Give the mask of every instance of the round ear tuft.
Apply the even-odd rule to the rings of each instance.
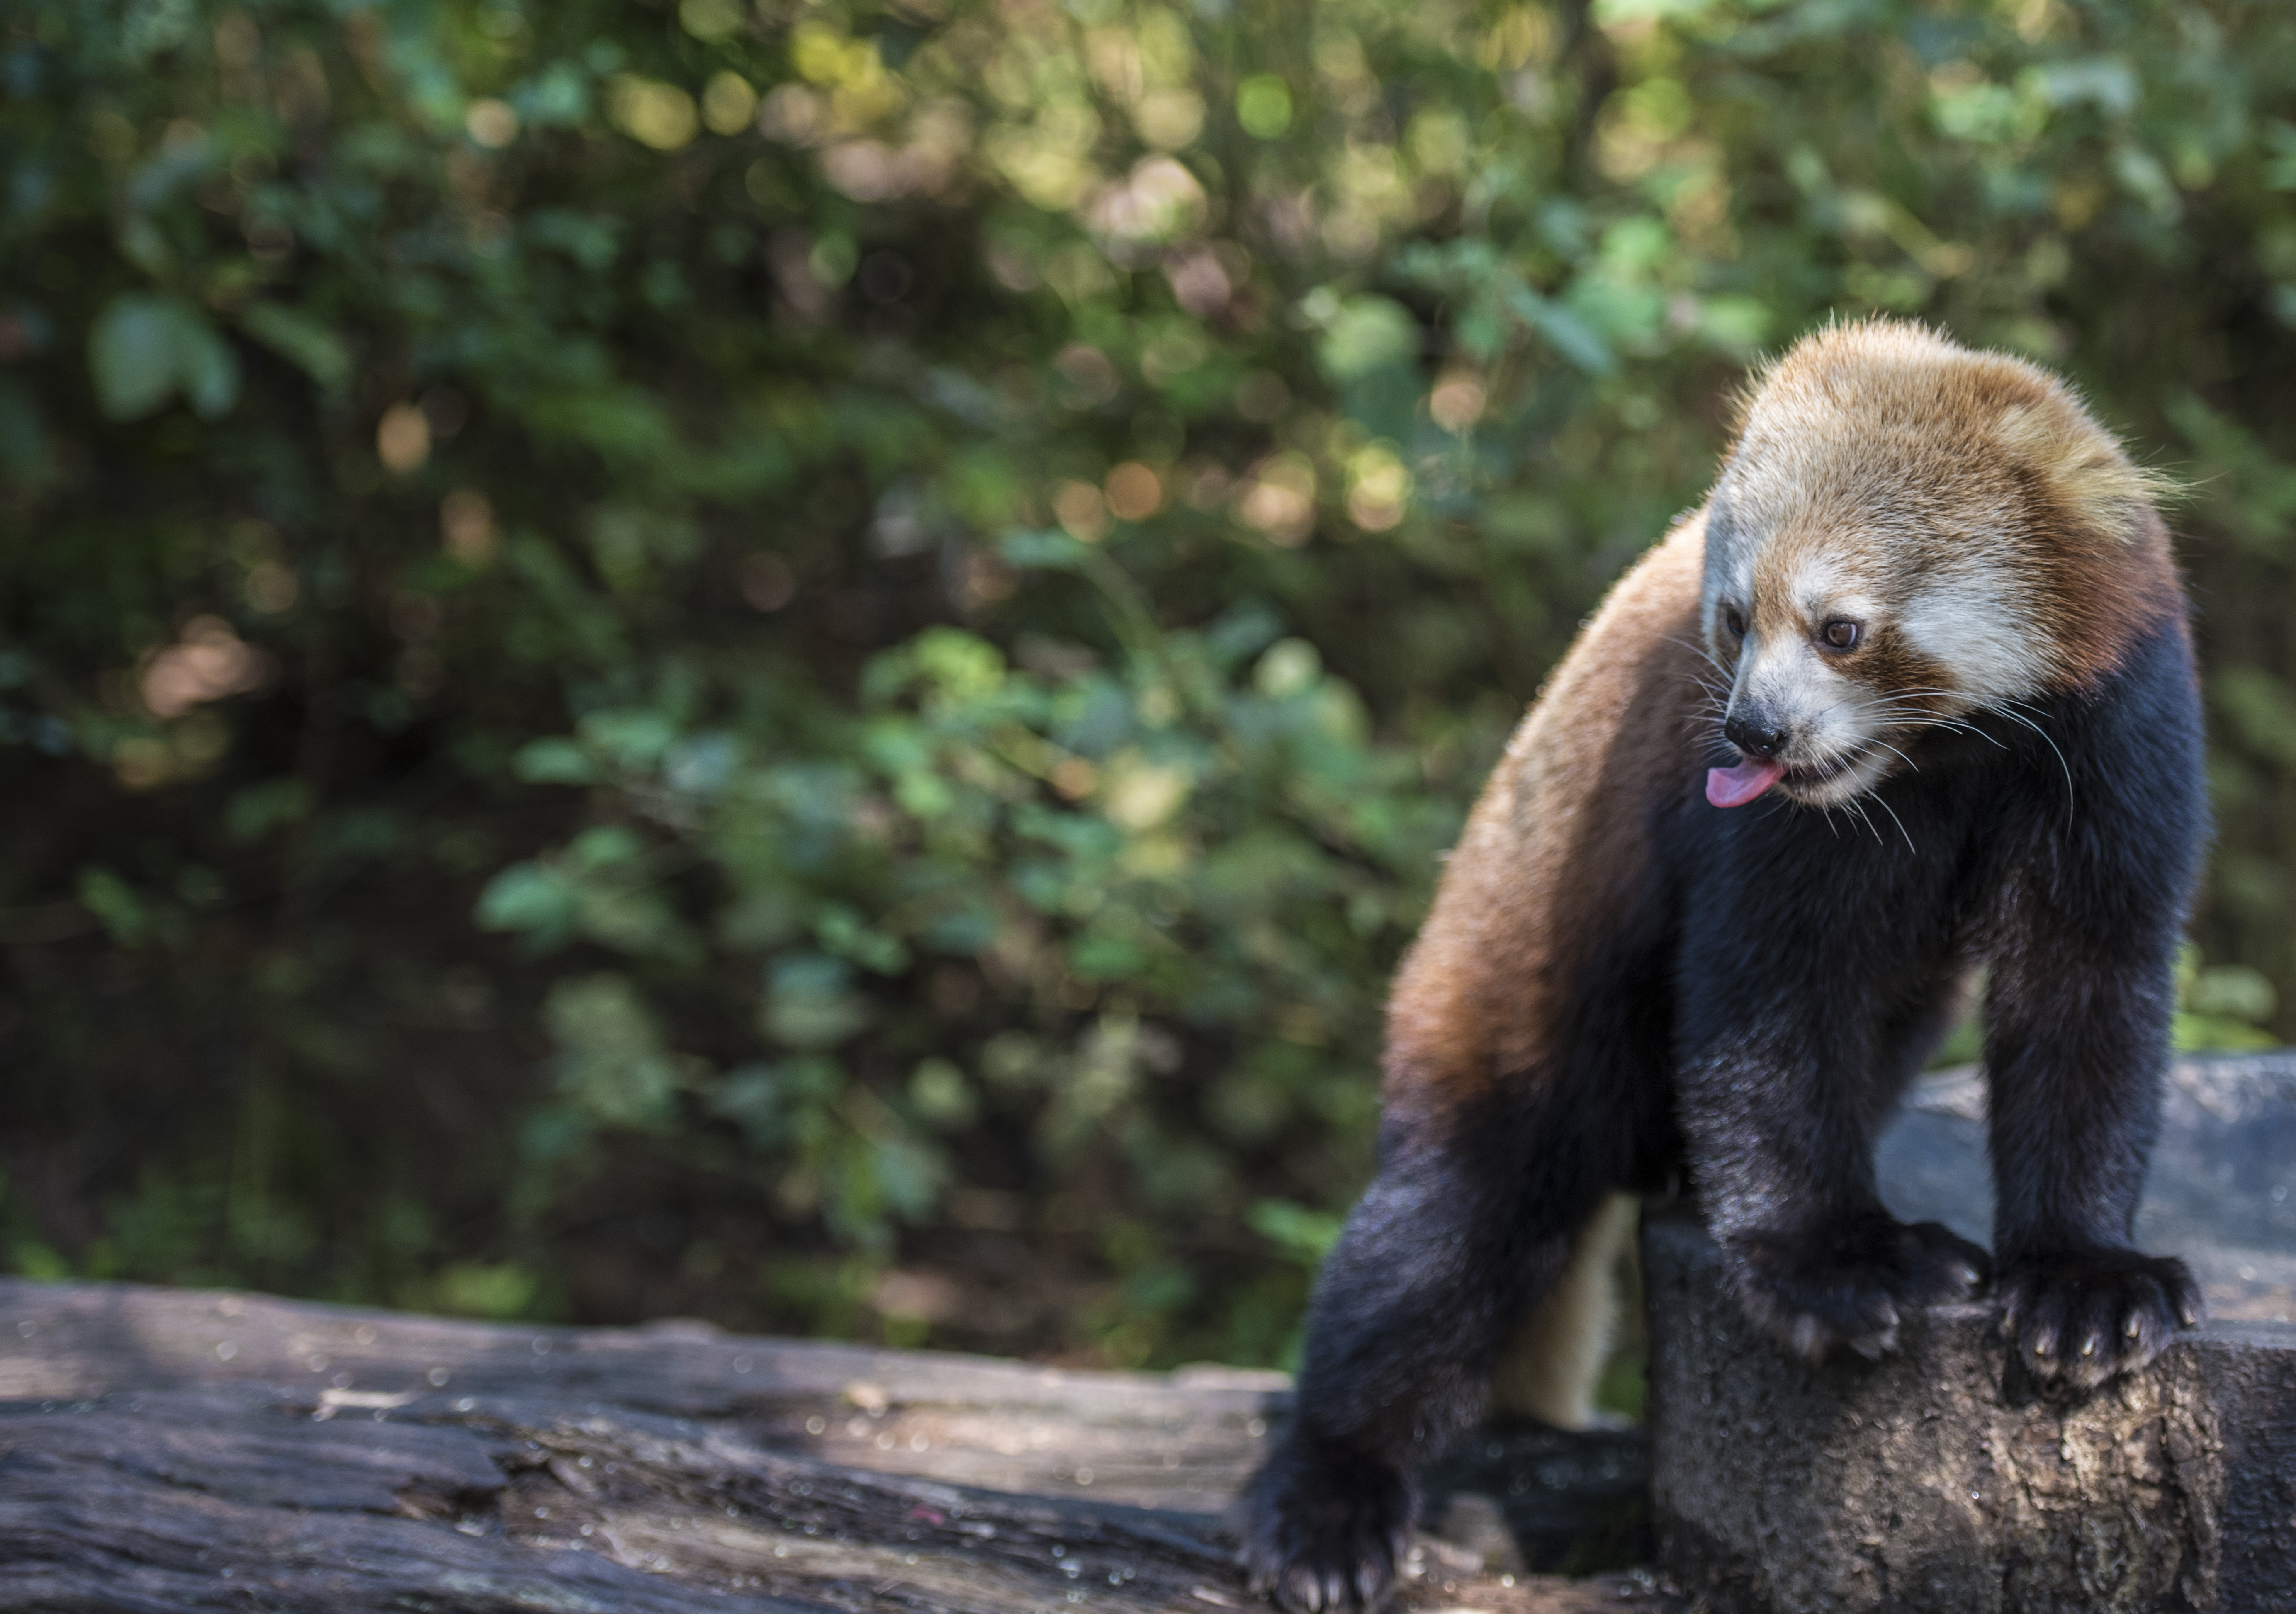
[[[2083,527],[2120,542],[2132,542],[2142,533],[2156,502],[2177,490],[2172,479],[2130,463],[2113,438],[2070,398],[2052,397],[2037,403],[2013,405],[2003,410],[1996,421],[1996,432],[2004,447],[2038,474],[2053,497]]]

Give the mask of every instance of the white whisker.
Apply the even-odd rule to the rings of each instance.
[[[1850,798],[1842,804],[1847,809],[1855,813],[1861,822],[1874,835],[1878,845],[1885,845],[1877,827],[1874,825],[1869,816],[1865,811],[1863,799]]]
[[[1921,771],[1918,765],[1913,761],[1911,758],[1893,745],[1876,737],[1869,740],[1866,743],[1870,747],[1877,747],[1890,751],[1905,762],[1908,768],[1916,773]]]
[[[1881,807],[1892,819],[1905,840],[1910,854],[1918,856],[1918,853],[1900,818],[1882,798],[1877,793],[1866,798],[1875,805]]]
[[[1994,705],[1991,709],[2027,728],[2043,740],[2058,759],[2067,787],[2066,823],[2070,829],[2073,819],[2075,787],[2069,763],[2053,738],[2037,723],[2015,711],[2008,709],[2010,706],[2022,703],[2008,702]]]

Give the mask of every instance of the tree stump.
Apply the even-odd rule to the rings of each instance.
[[[1884,1362],[1802,1365],[1751,1332],[1726,1288],[1718,1252],[1692,1218],[1653,1215],[1645,1224],[1644,1256],[1650,1312],[1652,1500],[1663,1566],[1717,1614],[2113,1614],[2191,1610],[2258,1614],[2296,1612],[2296,1055],[2192,1060],[2177,1067],[2138,1236],[2145,1247],[2185,1255],[2206,1286],[2214,1319],[2172,1347],[2150,1371],[2083,1398],[2037,1396],[2015,1381],[1987,1305],[1947,1306],[1908,1320],[1902,1353]],[[1979,1240],[1989,1233],[1990,1196],[1983,1161],[1981,1086],[1960,1071],[1922,1085],[1879,1151],[1884,1195],[1900,1217],[1939,1219]]]
[[[1257,1608],[1237,1579],[1221,1515],[1289,1406],[1288,1382],[1277,1374],[1200,1368],[1165,1375],[1075,1372],[957,1356],[726,1336],[699,1323],[594,1331],[488,1325],[213,1292],[0,1281],[0,1609],[49,1610],[529,1610],[639,1614],[699,1609],[1141,1614]],[[1436,1479],[1406,1607],[1504,1614],[1576,1614],[1675,1608],[1644,1575],[1571,1581],[1529,1571],[1641,1544],[1644,1465],[1636,1435],[1487,1430]]]

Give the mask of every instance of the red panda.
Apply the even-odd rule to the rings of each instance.
[[[2183,595],[2150,478],[2058,381],[2018,358],[1969,350],[1915,324],[1879,321],[1830,328],[1802,341],[1758,380],[1712,493],[1616,585],[1521,724],[1472,814],[1390,996],[1378,1169],[1317,1280],[1292,1425],[1245,1493],[1243,1560],[1254,1586],[1292,1611],[1374,1608],[1387,1597],[1415,1513],[1417,1470],[1488,1410],[1495,1387],[1554,1422],[1584,1421],[1606,1313],[1601,1278],[1627,1225],[1619,1197],[1687,1179],[1753,1322],[1803,1357],[1891,1352],[1906,1309],[1977,1294],[1991,1280],[2013,1360],[2036,1381],[2082,1391],[2146,1364],[2201,1307],[2185,1266],[2129,1245],[2166,1066],[2173,961],[2207,830],[2199,705]],[[1871,1146],[1875,1126],[1944,1032],[1975,967],[1989,970],[1985,1055],[1997,1206],[1991,1254],[1933,1224],[1900,1225],[1877,1198]]]

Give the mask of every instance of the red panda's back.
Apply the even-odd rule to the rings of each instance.
[[[1638,931],[1660,925],[1663,892],[1650,833],[1660,798],[1694,789],[1714,720],[1718,681],[1702,651],[1699,621],[1704,512],[1689,515],[1623,578],[1584,629],[1513,735],[1449,858],[1427,920],[1397,977],[1390,1000],[1386,1096],[1390,1106],[1447,1110],[1501,1077],[1539,1071],[1560,1031],[1578,964]]]

